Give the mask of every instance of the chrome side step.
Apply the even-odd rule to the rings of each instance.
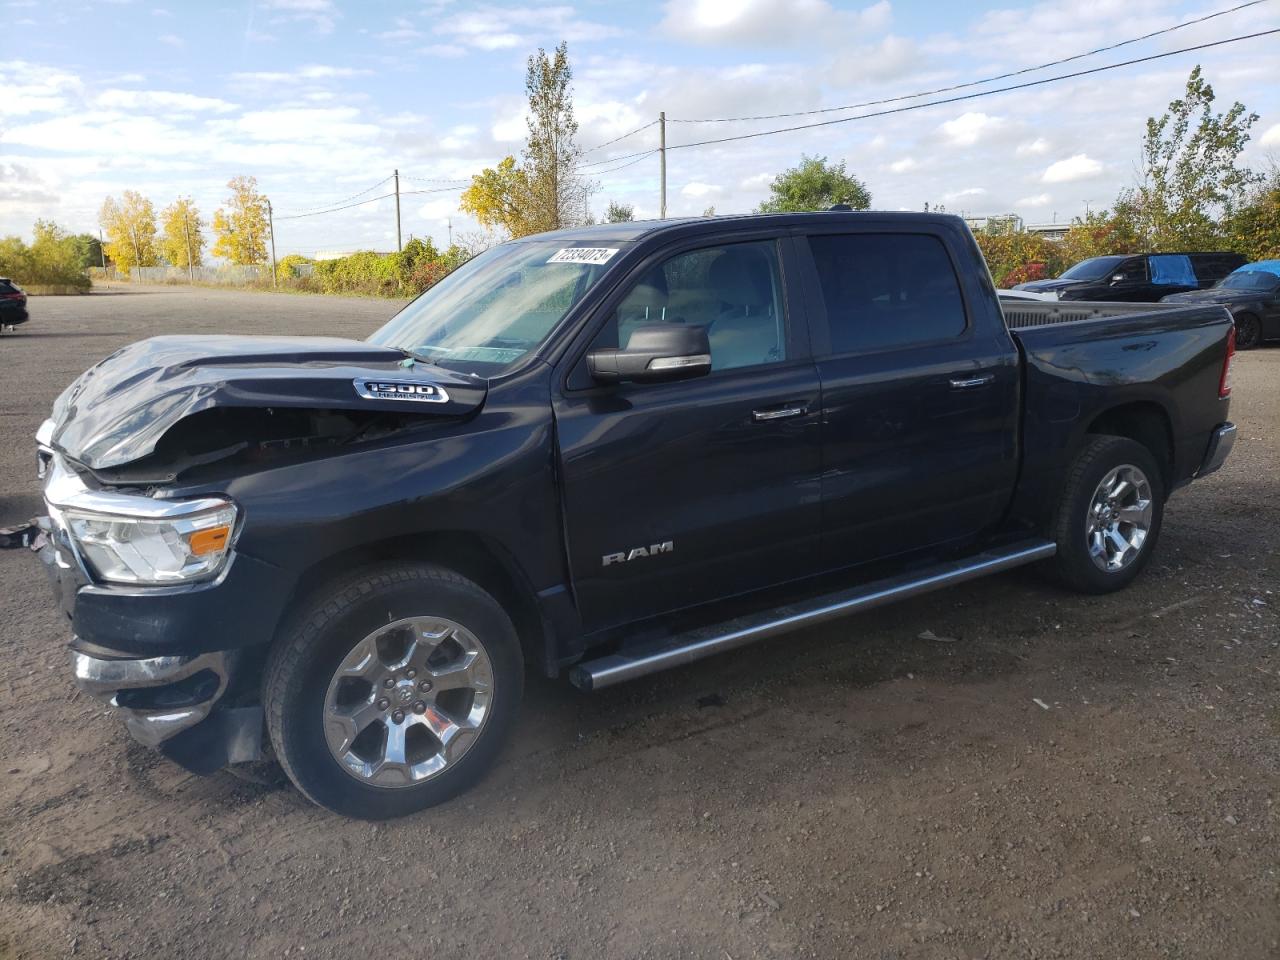
[[[596,690],[733,649],[792,630],[816,624],[1048,558],[1056,553],[1056,543],[1037,539],[979,553],[965,559],[943,563],[908,574],[875,581],[797,604],[691,631],[672,637],[660,644],[617,653],[575,665],[570,672],[570,683],[585,691]]]

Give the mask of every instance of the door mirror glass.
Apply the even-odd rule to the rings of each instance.
[[[593,379],[602,383],[631,382],[646,383],[684,380],[708,374],[711,369],[710,345],[705,327],[680,323],[655,323],[636,327],[631,333],[624,348],[601,348],[590,351],[586,358],[589,371]]]
[[[1111,278],[1111,283],[1113,284],[1123,282],[1126,276],[1122,273],[1115,273]]]

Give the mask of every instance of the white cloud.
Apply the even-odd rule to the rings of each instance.
[[[1017,207],[1041,207],[1048,206],[1052,201],[1052,196],[1047,193],[1041,193],[1036,195],[1021,198],[1016,201]]]
[[[396,17],[393,28],[376,34],[377,38],[388,42],[401,43],[410,41],[422,37],[421,33],[408,18]]]
[[[942,123],[939,128],[948,142],[956,146],[973,146],[992,132],[1004,127],[1004,119],[980,112],[967,112],[954,119]]]
[[[345,67],[338,67],[326,65],[307,65],[291,71],[274,71],[240,72],[231,74],[231,81],[246,83],[293,84],[335,79],[343,79],[370,74],[371,70]]]
[[[529,47],[549,38],[574,43],[590,42],[620,36],[623,32],[620,28],[579,18],[572,6],[523,7],[499,7],[480,5],[441,20],[434,27],[436,33],[449,38],[453,45],[461,45],[487,51]]]
[[[107,89],[92,99],[98,107],[126,109],[154,109],[186,113],[197,112],[226,113],[237,109],[236,105],[218,98],[203,97],[183,92]]]
[[[1031,141],[1022,143],[1017,146],[1015,150],[1015,155],[1019,157],[1042,155],[1048,151],[1050,146],[1047,140],[1042,137],[1038,137]]]
[[[1073,182],[1088,179],[1096,176],[1102,172],[1103,165],[1083,152],[1051,164],[1044,172],[1040,180],[1045,183],[1060,183]]]
[[[340,15],[332,0],[263,0],[263,7],[275,14],[272,18],[273,22],[282,22],[299,21],[310,23],[318,33],[326,34],[333,31],[336,20]]]
[[[890,172],[899,174],[908,172],[917,169],[919,165],[918,161],[913,158],[908,156],[895,161],[889,164],[887,168]]]
[[[686,183],[681,189],[680,192],[683,196],[700,199],[714,197],[723,193],[723,187],[698,181]]]
[[[453,44],[432,44],[425,47],[421,48],[420,52],[432,56],[451,59],[466,56],[466,49],[461,46]]]
[[[1277,123],[1266,130],[1262,135],[1259,142],[1264,147],[1269,147],[1280,148],[1280,123]]]
[[[891,20],[891,6],[888,0],[882,0],[859,11],[841,11],[825,0],[668,0],[660,29],[668,35],[685,42],[701,44],[743,44],[772,47],[799,44],[811,46],[886,28]]]

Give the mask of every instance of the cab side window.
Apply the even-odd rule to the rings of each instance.
[[[1146,258],[1132,258],[1122,263],[1111,276],[1121,275],[1121,282],[1145,282],[1148,278],[1148,267]]]
[[[650,269],[639,278],[618,306],[595,342],[596,347],[624,346],[638,327],[655,323],[682,323],[705,327],[710,342],[713,371],[773,363],[787,359],[781,278],[775,242],[762,241],[711,247],[679,254]]]
[[[808,237],[826,310],[833,355],[899,348],[958,337],[966,331],[966,315],[959,282],[945,248],[939,238],[925,234],[867,234],[821,235]]]

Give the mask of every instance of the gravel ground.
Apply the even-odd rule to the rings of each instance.
[[[195,778],[135,745],[101,707],[72,688],[60,623],[35,560],[18,549],[0,553],[0,958],[469,956],[559,958],[1103,958],[1280,956],[1280,755],[1280,584],[1280,348],[1239,356],[1232,413],[1241,436],[1224,471],[1174,496],[1157,556],[1137,585],[1105,599],[1068,596],[1021,570],[591,695],[531,677],[523,724],[496,772],[467,796],[415,818],[376,826],[341,820],[307,804],[271,765]],[[389,302],[158,288],[32,300],[30,324],[0,338],[0,526],[37,511],[31,436],[59,390],[82,369],[122,344],[160,331],[366,334],[396,308]]]

